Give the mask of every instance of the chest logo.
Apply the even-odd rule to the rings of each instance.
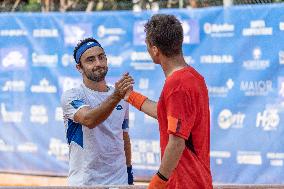
[[[117,105],[116,108],[118,110],[122,110],[124,108],[120,105]]]

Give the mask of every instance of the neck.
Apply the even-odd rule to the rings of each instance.
[[[83,79],[83,83],[84,83],[86,87],[92,90],[100,92],[107,92],[108,90],[108,85],[107,87],[106,82],[105,80],[98,82],[93,81],[88,79],[85,77]]]
[[[164,72],[166,78],[173,74],[172,73],[185,67],[188,66],[184,59],[182,55],[178,55],[178,56],[167,58],[169,57],[162,57],[161,60],[161,66]]]

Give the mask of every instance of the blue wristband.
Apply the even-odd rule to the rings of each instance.
[[[128,183],[129,185],[133,185],[134,179],[133,174],[132,165],[128,167],[127,166],[128,179]]]

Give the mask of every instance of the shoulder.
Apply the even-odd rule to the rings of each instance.
[[[80,98],[80,88],[74,88],[70,89],[64,92],[63,93],[61,97],[61,101],[62,103],[75,99]]]
[[[168,78],[167,79],[165,85],[165,91],[169,94],[177,92],[180,93],[190,93],[195,91],[202,86],[202,88],[205,84],[205,82],[203,76],[200,74],[194,69],[190,67],[191,68],[188,68],[173,74],[173,75]]]
[[[66,90],[66,91],[62,93],[62,98],[65,97],[77,95],[81,94],[80,93],[80,89],[78,88],[71,88],[73,89]]]
[[[165,91],[169,92],[170,93],[175,91],[179,91],[183,89],[184,88],[188,87],[188,82],[190,82],[193,78],[192,74],[183,72],[177,72],[179,73],[174,73],[169,77],[166,79],[165,86]]]

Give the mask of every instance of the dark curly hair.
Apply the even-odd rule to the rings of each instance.
[[[158,47],[164,55],[168,57],[172,57],[174,56],[182,53],[183,34],[183,30],[181,22],[173,15],[161,14],[157,14],[151,17],[151,18],[145,25],[146,38],[149,44]]]
[[[73,55],[75,62],[76,60],[76,54],[78,49],[84,44],[90,42],[94,42],[100,44],[97,40],[91,37],[87,38],[84,38],[86,39],[80,40],[80,41],[76,46],[73,51]]]

